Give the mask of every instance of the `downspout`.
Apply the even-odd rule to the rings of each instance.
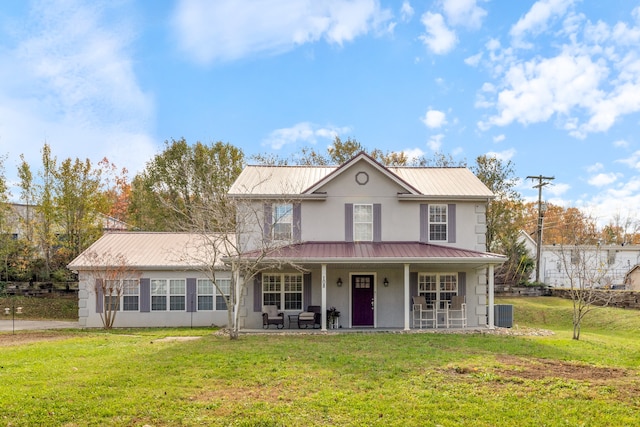
[[[488,325],[489,329],[495,329],[494,308],[494,265],[491,263],[488,267]]]
[[[406,263],[404,265],[404,330],[409,332],[410,328],[410,306],[409,302],[410,296],[410,282],[409,278],[410,274],[409,269],[410,264]]]

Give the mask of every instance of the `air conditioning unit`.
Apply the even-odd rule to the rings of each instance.
[[[509,328],[513,327],[513,305],[502,304],[494,305],[494,322],[495,326]]]

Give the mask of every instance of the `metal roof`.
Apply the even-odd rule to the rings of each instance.
[[[266,258],[273,259],[284,259],[291,262],[338,263],[366,262],[375,263],[385,262],[390,263],[445,263],[468,264],[501,264],[506,260],[506,256],[497,254],[423,243],[419,242],[361,242],[357,243],[347,242],[306,242],[277,248],[271,251]],[[243,258],[249,259],[261,255],[257,250],[243,254]]]
[[[330,180],[334,178],[329,176],[344,166],[270,166],[248,165],[240,174],[229,190],[229,195],[242,196],[260,196],[297,195],[304,196],[305,190],[314,188],[324,179]],[[469,169],[459,167],[449,168],[415,167],[385,167],[378,164],[383,172],[389,174],[390,179],[405,182],[419,192],[418,194],[407,192],[407,196],[411,197],[462,198],[493,198],[493,194]],[[335,173],[335,178],[341,174]]]
[[[105,265],[113,262],[114,257],[123,257],[128,267],[146,270],[160,270],[177,269],[194,270],[199,269],[215,260],[219,268],[225,268],[220,259],[229,252],[214,254],[214,244],[220,249],[221,245],[215,235],[207,235],[187,233],[119,232],[105,234],[69,264],[68,268],[75,271],[111,267],[115,265]],[[96,254],[95,259],[91,254]]]

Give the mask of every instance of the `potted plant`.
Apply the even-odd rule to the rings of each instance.
[[[339,327],[339,322],[340,312],[334,307],[330,307],[327,311],[328,328],[333,329],[335,329]]]

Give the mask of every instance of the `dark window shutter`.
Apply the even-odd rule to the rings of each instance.
[[[102,286],[103,280],[101,279],[96,279],[95,283],[96,299],[96,313],[102,313],[103,311],[104,299],[104,292]]]
[[[303,308],[302,306],[303,311],[307,309],[312,303],[312,278],[311,273],[305,273],[303,276]]]
[[[296,243],[301,241],[301,203],[293,203],[293,210],[292,214],[293,218],[293,239]]]
[[[253,295],[254,299],[254,312],[262,312],[262,289],[261,276],[259,273],[254,279],[254,291]]]
[[[458,295],[462,296],[466,296],[466,272],[459,272],[458,275]]]
[[[409,296],[410,300],[409,302],[410,310],[412,310],[412,306],[413,306],[411,297],[412,298],[414,296],[418,296],[418,273],[416,272],[410,272],[409,275],[409,283],[410,289]]]
[[[429,211],[428,204],[420,204],[420,213],[419,211],[420,219],[420,242],[427,243],[429,239],[428,238],[429,235],[428,230],[428,218]]]
[[[382,229],[381,212],[381,204],[377,203],[378,204],[373,204],[373,242],[382,242],[381,232],[382,233],[381,227]]]
[[[353,242],[353,204],[348,202],[345,206],[345,242]]]
[[[268,241],[271,240],[272,230],[273,219],[272,212],[272,203],[264,203],[264,219],[263,238]]]
[[[456,243],[456,204],[449,204],[447,209],[448,219],[448,243]]]
[[[196,278],[187,278],[186,281],[187,303],[187,312],[197,312],[197,302],[196,304],[197,296],[197,282]]]
[[[150,293],[150,278],[140,278],[140,312],[150,312],[151,306],[150,302],[151,298]]]

